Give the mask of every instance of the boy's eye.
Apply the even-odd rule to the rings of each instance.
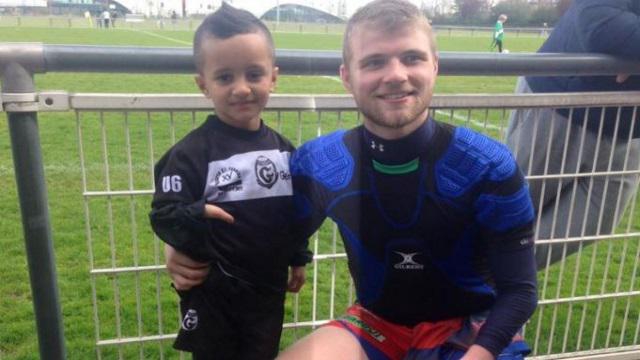
[[[253,82],[260,81],[264,75],[264,72],[262,71],[251,71],[246,74],[248,80]]]
[[[225,83],[225,84],[230,82],[233,80],[233,76],[230,74],[218,74],[220,75],[216,75],[214,79],[215,81],[221,83]]]

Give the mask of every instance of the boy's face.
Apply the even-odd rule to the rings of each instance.
[[[274,89],[278,70],[273,64],[272,51],[264,35],[260,33],[249,33],[236,35],[226,39],[219,39],[212,36],[205,36],[202,42],[201,56],[203,57],[201,72],[195,78],[197,84],[205,96],[213,101],[218,117],[226,123],[232,126],[249,130],[257,130],[260,125],[260,114],[268,101],[269,93]]]
[[[391,33],[362,23],[355,28],[350,40],[351,52],[349,63],[341,65],[341,77],[346,88],[352,93],[357,104],[365,119],[364,123],[366,127],[377,135],[389,139],[396,139],[407,135],[420,126],[426,118],[434,87],[438,68],[438,60],[435,54],[431,51],[430,40],[425,31],[417,26],[406,26]]]

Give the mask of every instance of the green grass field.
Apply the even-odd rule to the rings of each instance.
[[[75,114],[70,113],[43,113],[39,115],[40,134],[46,174],[68,359],[96,358],[94,318],[99,318],[100,339],[176,332],[177,326],[176,298],[168,285],[168,277],[163,273],[122,274],[96,277],[95,302],[99,305],[97,314],[93,313],[89,251],[95,268],[157,264],[163,263],[162,256],[147,224],[149,196],[112,198],[98,197],[83,201],[77,125],[81,132],[88,190],[151,189],[151,159],[157,159],[172,142],[186,133],[204,114],[175,113],[132,114],[126,117],[120,113],[81,113],[77,124]],[[0,267],[0,359],[35,359],[39,357],[7,122],[4,115],[0,120],[0,182],[6,185],[0,195],[0,247],[4,250]],[[569,304],[545,308],[532,318],[526,337],[532,341],[537,332],[543,334],[540,342],[532,343],[539,354],[610,346],[637,344],[640,301],[637,296],[630,301],[625,298],[612,301]],[[546,277],[541,273],[540,283],[545,285],[544,298],[598,294],[601,290],[636,291],[638,241],[627,239],[587,248],[578,260],[575,256],[562,267],[554,267]],[[36,41],[51,44],[132,45],[146,46],[189,46],[192,36],[190,31],[116,29],[112,30],[48,28],[1,27],[0,42]],[[56,73],[35,75],[37,89],[76,92],[166,93],[196,93],[197,89],[190,75],[161,75]],[[319,121],[314,113],[286,114],[279,121],[276,114],[266,113],[264,119],[296,143],[314,137],[319,123],[324,133],[340,127],[349,127],[358,122],[354,113],[346,113],[341,118],[327,112]],[[318,318],[340,313],[350,300],[345,261],[339,260],[334,264],[339,270],[335,288],[336,304],[329,304],[331,262],[318,266]],[[515,84],[515,77],[440,77],[435,93],[511,93]],[[337,78],[323,77],[280,76],[277,93],[341,94],[345,92]],[[278,48],[340,49],[341,35],[278,33],[274,37]],[[132,358],[177,358],[169,342],[106,348],[101,353],[103,359]],[[490,38],[457,36],[438,38],[440,51],[487,51]],[[313,270],[310,266],[307,285],[298,299],[288,298],[287,322],[293,321],[293,310],[297,302],[301,305],[300,322],[309,320]],[[513,52],[534,52],[544,39],[536,37],[506,37],[506,47]],[[326,241],[312,244],[323,254],[342,248],[339,239],[336,244]],[[285,330],[282,346],[286,346],[307,330]],[[334,233],[332,224],[325,224],[321,233],[322,239],[331,238]],[[623,224],[638,232],[638,222],[631,213]],[[85,205],[92,216],[85,227]],[[611,257],[614,265],[605,268],[606,257]],[[614,325],[612,334],[606,335],[610,320]],[[581,322],[585,331],[578,333],[575,324]],[[109,162],[108,177],[103,166],[105,159]],[[114,311],[115,299],[119,301],[120,311]],[[624,289],[615,289],[616,283],[624,284]],[[578,275],[577,286],[573,287],[573,277]],[[135,164],[129,172],[128,162]],[[591,276],[584,271],[591,268]]]

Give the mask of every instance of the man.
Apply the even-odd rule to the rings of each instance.
[[[536,280],[532,236],[533,211],[524,179],[515,162],[503,145],[477,133],[437,122],[429,117],[429,107],[438,70],[438,61],[435,39],[427,20],[415,6],[404,0],[376,0],[358,10],[349,21],[345,34],[341,78],[362,112],[364,126],[323,136],[302,146],[292,159],[291,168],[301,227],[307,236],[313,233],[328,216],[338,224],[347,252],[350,271],[357,291],[357,301],[344,316],[315,331],[282,354],[281,359],[496,359],[520,359],[529,351],[519,337],[511,340],[536,307]],[[168,259],[168,267],[175,278],[189,282],[199,277],[198,269]],[[472,315],[487,312],[491,313],[483,324],[473,319]]]
[[[281,355],[281,359],[495,359],[521,359],[526,352],[522,342],[509,343],[536,307],[536,283],[532,237],[533,211],[524,180],[513,159],[502,144],[470,130],[439,123],[429,117],[429,107],[438,70],[438,60],[434,36],[426,18],[411,4],[403,0],[376,0],[358,10],[347,23],[340,74],[344,85],[352,94],[363,116],[363,126],[326,135],[303,145],[294,155],[291,168],[301,219],[310,235],[327,216],[336,222],[341,232],[357,294],[357,301],[344,316],[315,331]],[[491,311],[484,324],[473,322],[472,315]]]
[[[556,177],[563,174],[596,173],[639,170],[640,166],[640,113],[632,108],[611,107],[604,109],[595,107],[588,109],[519,109],[511,114],[507,143],[514,153],[520,167],[531,176],[550,175],[551,179],[530,181],[530,189],[535,208],[539,216],[536,228],[537,239],[559,239],[610,234],[615,229],[638,186],[638,174]],[[603,53],[640,61],[640,0],[581,0],[574,1],[555,26],[553,31],[540,49],[539,53]],[[628,76],[623,74],[618,76],[552,77],[528,77],[519,79],[517,89],[518,93],[538,93],[640,90],[640,76]],[[580,249],[580,242],[539,245],[536,252],[537,267],[541,269]]]

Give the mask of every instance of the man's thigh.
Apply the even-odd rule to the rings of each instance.
[[[348,330],[333,326],[325,326],[318,329],[295,344],[279,355],[278,360],[297,360],[301,359],[316,360],[365,360],[369,359],[363,349],[359,342]]]

